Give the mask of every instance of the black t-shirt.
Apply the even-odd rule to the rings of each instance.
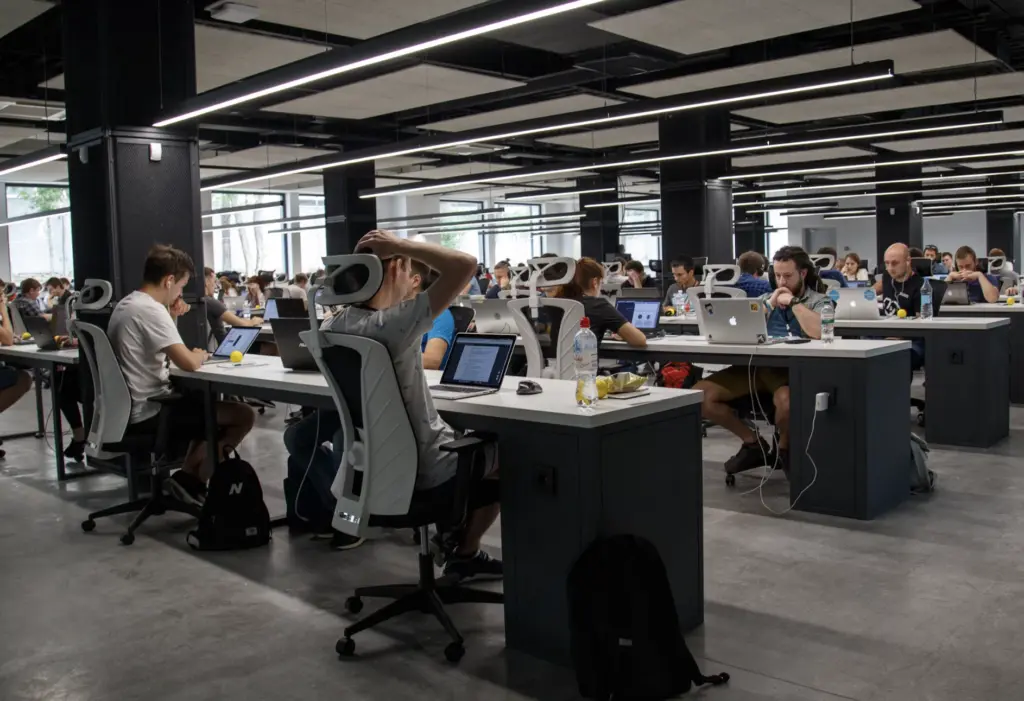
[[[617,333],[622,326],[629,322],[605,297],[591,297],[585,296],[580,300],[584,307],[584,315],[590,320],[590,327],[600,343],[606,332]]]
[[[884,273],[882,285],[882,300],[883,304],[881,312],[883,317],[895,316],[900,308],[906,310],[908,317],[919,316],[921,307],[921,290],[924,280],[921,276],[913,274],[902,282],[895,282],[888,273]]]
[[[218,344],[222,342],[226,335],[226,330],[222,317],[227,310],[226,304],[212,297],[206,296],[204,300],[206,307],[206,313],[209,326]]]

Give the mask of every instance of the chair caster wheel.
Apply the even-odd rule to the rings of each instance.
[[[131,533],[127,533],[121,536],[120,541],[123,545],[127,546],[133,544],[135,540],[135,536]]]
[[[458,663],[463,657],[465,653],[465,649],[462,643],[454,642],[446,646],[444,653],[447,660],[454,664]]]
[[[362,610],[364,606],[361,598],[354,596],[348,598],[345,603],[345,607],[348,612],[354,614],[359,614]]]
[[[82,522],[81,527],[84,532],[91,532],[96,528],[96,523],[93,519],[89,519]]]
[[[736,482],[735,475],[730,474],[726,475],[725,482],[727,486],[731,487],[735,486]]]
[[[336,652],[341,657],[350,657],[354,656],[355,650],[355,642],[350,638],[344,638],[338,640],[336,644]]]

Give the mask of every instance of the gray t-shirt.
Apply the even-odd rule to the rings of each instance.
[[[132,399],[130,423],[134,424],[151,418],[160,412],[159,405],[149,403],[148,398],[167,394],[170,390],[169,374],[165,349],[173,345],[183,343],[174,320],[166,307],[144,292],[134,291],[122,299],[114,309],[108,325],[108,337],[115,355],[118,360]]]
[[[432,328],[433,318],[427,293],[420,293],[416,298],[384,310],[373,310],[357,306],[349,306],[323,323],[322,329],[372,338],[385,346],[390,353],[399,386],[419,448],[419,470],[416,482],[417,490],[428,489],[443,484],[456,475],[457,456],[441,453],[438,446],[455,439],[455,431],[443,421],[435,409],[423,369],[421,347],[421,337]]]

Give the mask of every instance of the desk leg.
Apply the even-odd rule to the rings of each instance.
[[[35,435],[36,438],[44,438],[45,434],[45,419],[43,402],[42,383],[42,373],[38,369],[34,371],[35,379],[36,410],[37,416],[37,431]],[[53,378],[51,374],[51,388],[53,384]]]
[[[215,397],[211,383],[204,383],[203,392],[206,437],[207,453],[211,469],[215,469],[220,457],[217,453],[217,426],[215,404]]]
[[[62,378],[58,376],[56,365],[51,367],[50,381],[51,407],[53,418],[53,426],[54,446],[57,468],[57,477],[59,482],[67,480],[63,441],[63,429],[62,418],[59,404],[60,400],[59,384]]]

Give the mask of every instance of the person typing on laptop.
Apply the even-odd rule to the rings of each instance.
[[[144,265],[142,287],[121,299],[109,319],[108,336],[130,392],[132,403],[127,435],[154,434],[158,428],[160,406],[147,400],[172,392],[166,361],[185,371],[197,371],[209,356],[205,350],[187,348],[177,331],[176,320],[190,309],[182,299],[182,292],[194,271],[192,259],[184,252],[169,246],[157,245],[150,250]],[[172,432],[174,440],[191,441],[181,469],[164,482],[164,489],[172,496],[186,503],[198,505],[203,501],[206,483],[214,467],[206,464],[204,410],[201,398],[192,397],[175,406]],[[218,401],[215,408],[219,432],[218,455],[223,455],[224,448],[236,448],[253,427],[256,415],[251,408],[238,402]]]
[[[574,276],[570,282],[557,288],[551,296],[575,300],[581,302],[584,308],[584,315],[590,320],[591,328],[600,343],[606,332],[616,334],[632,347],[643,348],[647,347],[647,337],[619,312],[605,297],[601,296],[601,287],[605,272],[603,267],[591,258],[584,257],[578,260]]]
[[[0,414],[17,402],[22,396],[28,392],[32,384],[32,376],[27,372],[0,363]],[[7,310],[7,300],[4,291],[4,283],[0,279],[0,346],[13,346],[15,339],[12,323]],[[3,457],[3,451],[0,451],[0,457]]]
[[[999,281],[996,277],[978,270],[978,263],[976,254],[970,246],[961,246],[955,253],[957,270],[952,271],[947,278],[947,282],[966,282],[970,303],[996,303],[999,298]]]
[[[775,464],[775,455],[772,446],[738,417],[729,403],[752,392],[771,394],[775,409],[775,425],[779,432],[778,459],[783,470],[788,471],[789,459],[789,424],[790,400],[787,368],[754,367],[748,376],[748,366],[744,365],[726,368],[697,383],[693,389],[704,391],[703,416],[741,439],[743,443],[738,452],[725,463],[727,474],[734,474],[766,464]],[[774,337],[796,336],[814,339],[820,338],[820,312],[828,302],[816,270],[807,253],[800,247],[784,246],[774,256],[773,267],[778,289],[762,298],[767,316],[767,335]]]
[[[247,319],[237,316],[234,312],[229,310],[224,303],[216,298],[216,282],[215,271],[208,267],[204,267],[204,299],[208,324],[217,344],[222,343],[227,333],[225,326],[238,327],[257,327],[262,325],[263,321],[261,317],[255,316]]]
[[[322,330],[365,336],[381,342],[389,351],[419,450],[416,490],[420,499],[433,499],[450,503],[455,489],[456,456],[441,453],[439,446],[455,439],[455,431],[437,414],[424,374],[421,350],[422,338],[431,328],[435,319],[447,309],[476,273],[477,261],[473,256],[434,244],[398,238],[390,232],[375,230],[365,235],[356,246],[356,253],[372,253],[381,259],[384,272],[382,283],[376,294],[367,302],[348,306],[323,324]],[[448,555],[444,571],[461,579],[502,576],[503,565],[480,549],[481,538],[497,518],[499,510],[496,475],[497,457],[495,447],[491,445],[478,455],[489,472],[486,478],[471,487],[470,504],[472,511],[463,530],[439,546]],[[413,259],[438,272],[437,279],[425,290],[413,296]]]

